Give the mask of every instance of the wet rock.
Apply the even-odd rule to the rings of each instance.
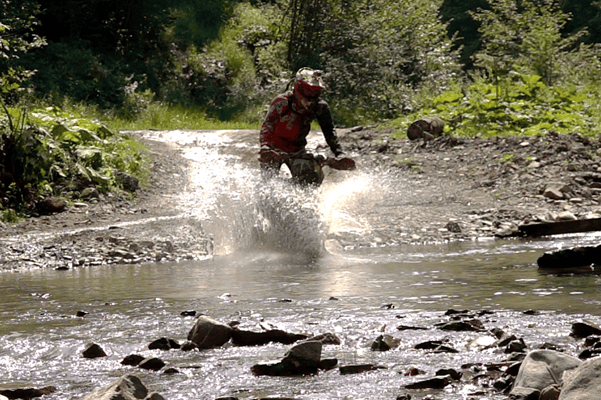
[[[564,195],[558,188],[554,187],[547,187],[543,192],[543,196],[550,199],[555,200],[562,200],[564,197]]]
[[[599,343],[601,343],[601,336],[597,335],[589,335],[585,338],[584,342],[584,346],[589,347],[591,347],[596,345]]]
[[[103,388],[100,388],[80,399],[83,400],[125,400],[144,399],[161,400],[164,398],[156,393],[149,393],[149,391],[138,377],[132,374],[127,374],[114,381],[109,385]]]
[[[396,329],[400,331],[411,330],[428,330],[428,328],[424,327],[420,327],[404,325],[398,325]]]
[[[444,345],[441,345],[432,350],[436,353],[458,353],[460,352],[452,347]]]
[[[314,363],[320,362],[322,347],[322,343],[318,341],[307,341],[294,346],[291,348],[285,356],[284,360],[288,359],[308,361]]]
[[[100,197],[100,195],[98,191],[95,187],[90,187],[83,189],[80,194],[81,199],[98,198]]]
[[[180,315],[185,317],[190,316],[196,316],[197,312],[193,310],[188,310],[186,311],[182,311],[180,314]]]
[[[230,340],[232,336],[233,328],[225,324],[219,322],[207,316],[200,316],[193,327],[188,334],[187,339],[195,344],[200,349],[208,349],[222,346]]]
[[[449,322],[438,326],[439,329],[449,331],[476,331],[480,332],[485,330],[483,323],[477,319],[471,319],[473,320],[455,321]]]
[[[511,376],[507,375],[501,377],[494,381],[493,386],[494,388],[500,392],[504,392],[509,389],[511,388],[515,381],[515,378]]]
[[[401,395],[397,396],[396,400],[410,400],[412,399],[411,395],[407,394],[403,394],[405,395]]]
[[[137,191],[139,187],[139,180],[135,177],[131,175],[122,172],[118,172],[116,176],[117,180],[117,181],[122,187],[125,190],[132,193]]]
[[[490,330],[490,334],[491,333],[499,340],[505,336],[507,336],[507,335],[503,329],[499,328],[493,328]]]
[[[512,390],[509,396],[509,400],[539,400],[540,396],[540,390],[534,388],[522,387],[517,387]]]
[[[446,345],[441,341],[429,341],[423,342],[418,344],[414,346],[415,349],[432,350],[439,353],[458,353],[459,351],[451,347]]]
[[[193,342],[189,340],[188,340],[182,345],[181,350],[184,351],[189,351],[197,349],[199,350],[198,346]]]
[[[415,349],[433,350],[444,344],[443,341],[437,340],[432,340],[430,341],[422,342],[414,346]]]
[[[601,245],[597,246],[583,246],[544,253],[537,261],[539,268],[547,268],[551,269],[560,268],[569,268],[586,267],[592,264],[601,264]]]
[[[372,364],[358,364],[356,365],[351,365],[343,366],[339,367],[339,371],[341,375],[346,375],[357,374],[376,370],[383,369],[387,368],[383,366],[379,366]]]
[[[396,348],[400,345],[400,339],[394,337],[390,335],[380,335],[374,341],[371,346],[371,351],[387,351],[391,349]]]
[[[512,362],[522,362],[526,357],[526,353],[522,352],[518,352],[520,353],[512,353],[507,357],[507,361]]]
[[[518,373],[521,366],[521,362],[516,362],[511,364],[507,367],[506,371],[506,374],[516,377]]]
[[[145,358],[145,357],[136,354],[132,354],[125,357],[121,362],[122,365],[134,366],[138,366]]]
[[[442,389],[452,383],[453,379],[449,376],[439,376],[425,380],[412,383],[404,386],[407,389]]]
[[[12,400],[15,399],[24,399],[26,400],[50,394],[56,392],[56,388],[53,386],[47,386],[42,388],[30,388],[8,389],[0,390],[0,400],[4,395],[4,398]]]
[[[338,365],[338,360],[336,359],[324,359],[319,361],[319,364],[318,369],[326,371],[330,370],[334,368]]]
[[[297,345],[290,349],[283,359],[279,362],[274,364],[256,364],[251,369],[254,375],[261,376],[265,375],[270,376],[295,376],[316,374],[320,367],[322,343],[318,341],[307,341]]]
[[[138,364],[138,367],[148,370],[157,371],[161,370],[166,364],[164,361],[158,358],[154,357],[149,357],[147,358],[146,358]]]
[[[449,309],[443,314],[446,316],[469,315],[468,314],[471,312],[468,310],[461,310]]]
[[[232,332],[232,344],[239,346],[256,346],[265,345],[272,342],[286,344],[291,344],[301,340],[307,339],[306,335],[288,333],[281,330],[271,330],[263,332],[256,332],[234,329]]]
[[[560,345],[559,347],[559,345],[547,342],[545,342],[537,346],[537,349],[541,349],[552,350],[560,351],[562,350]]]
[[[522,338],[516,340],[514,340],[509,343],[505,349],[505,353],[507,354],[523,352],[527,349],[527,346]]]
[[[90,343],[82,353],[83,357],[86,358],[91,359],[95,358],[106,357],[107,355],[103,349],[98,345],[92,343],[91,345]]]
[[[310,338],[310,340],[315,341],[319,341],[323,343],[321,344],[328,345],[340,345],[341,341],[339,337],[332,333],[324,333]]]
[[[577,322],[572,324],[571,332],[571,336],[578,338],[585,338],[592,335],[601,335],[601,328],[595,324],[589,321],[582,322]]]
[[[164,374],[168,375],[177,374],[181,372],[175,368],[171,367],[172,368],[168,368],[162,371],[163,375]]]
[[[62,212],[66,209],[67,203],[66,199],[55,197],[51,197],[41,201],[37,204],[37,208],[40,213],[58,213]]]
[[[560,396],[561,392],[561,389],[559,385],[551,385],[542,390],[540,394],[539,400],[558,400]]]
[[[176,349],[180,349],[181,345],[176,341],[172,339],[165,338],[161,338],[152,342],[148,345],[148,349],[153,350],[155,349],[169,351],[167,350]]]
[[[601,355],[601,349],[597,349],[590,348],[582,350],[578,356],[579,359],[584,360],[591,358],[596,357]]]
[[[495,344],[498,347],[504,347],[508,346],[511,342],[518,340],[518,338],[514,335],[513,334],[509,335],[505,333],[503,333],[503,334]]]
[[[534,350],[527,354],[520,368],[513,388],[511,394],[518,394],[527,389],[533,389],[540,391],[549,386],[560,382],[565,371],[573,370],[582,364],[582,361],[575,357],[551,350]]]
[[[440,376],[449,376],[454,380],[460,380],[463,374],[459,372],[454,369],[450,368],[445,368],[447,369],[441,369],[437,371],[436,371],[435,375]]]
[[[561,394],[559,400],[569,400],[598,399],[601,392],[601,358],[597,357],[586,361],[577,368],[569,371],[565,375]]]
[[[405,376],[409,376],[424,375],[426,372],[416,367],[411,367],[402,374]]]
[[[445,226],[445,230],[446,229],[450,232],[457,233],[461,233],[462,231],[461,227],[458,222],[453,221],[449,221]]]

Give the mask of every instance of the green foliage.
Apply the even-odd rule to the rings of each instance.
[[[76,42],[50,42],[42,52],[32,53],[25,58],[31,66],[35,66],[39,71],[32,80],[40,95],[56,96],[58,102],[63,95],[78,101],[84,101],[99,105],[104,108],[110,108],[116,105],[123,105],[125,100],[126,72],[119,70],[119,66],[107,64],[106,60],[92,49],[90,42],[84,40]]]
[[[276,6],[266,6],[260,9],[245,3],[239,3],[234,9],[233,17],[221,28],[217,39],[211,42],[202,51],[193,46],[188,49],[185,59],[187,64],[182,74],[186,81],[185,85],[194,103],[203,105],[209,114],[223,120],[229,119],[255,104],[266,102],[273,93],[272,89],[277,85],[282,87],[282,76],[287,72],[282,62],[284,53],[280,42],[276,42],[278,13]]]
[[[0,0],[0,97],[10,100],[14,100],[16,92],[22,89],[22,83],[32,76],[34,72],[23,67],[19,61],[22,56],[31,50],[43,46],[46,41],[32,31],[38,24],[37,16],[40,10],[36,2],[31,0],[16,1]]]
[[[174,55],[185,50],[190,45],[202,46],[210,39],[216,37],[219,28],[231,14],[233,0],[159,0],[118,2],[102,0],[37,0],[42,11],[40,17],[41,25],[36,27],[36,33],[47,38],[49,46],[39,49],[21,60],[20,65],[40,72],[32,81],[39,96],[51,96],[55,102],[65,95],[75,100],[94,103],[106,109],[124,107],[129,109],[127,90],[135,81],[138,85],[137,90],[141,94],[149,90],[156,95],[173,92],[166,89],[176,80],[174,63],[178,61]]]
[[[459,49],[461,53],[460,61],[466,71],[473,69],[472,56],[480,47],[480,35],[478,31],[480,23],[474,20],[468,12],[480,9],[487,9],[488,5],[487,0],[443,0],[442,4],[439,10],[442,20],[447,25],[447,29],[449,37],[458,36],[454,44],[454,48]]]
[[[7,222],[17,222],[21,220],[20,216],[18,214],[15,210],[11,209],[8,209],[4,210],[0,210],[0,221]]]
[[[224,22],[231,17],[233,10],[233,1],[215,0],[182,0],[170,2],[170,17],[174,22],[167,27],[168,37],[171,41],[178,42],[184,41],[188,44],[200,48],[208,42],[218,37],[219,30]]]
[[[289,13],[290,39],[289,56],[292,69],[306,65],[325,70],[330,75],[328,80],[334,95],[330,97],[337,122],[349,125],[367,119],[390,118],[418,106],[413,100],[413,91],[433,91],[439,94],[448,82],[459,73],[458,52],[452,49],[452,41],[447,35],[445,26],[440,20],[437,11],[441,1],[420,0],[416,1],[403,0],[399,1],[380,0],[351,2],[336,0],[322,0],[310,3],[291,0]]]
[[[463,137],[517,135],[538,135],[553,131],[564,133],[578,132],[586,136],[593,136],[601,133],[601,128],[598,122],[601,116],[597,105],[600,99],[598,90],[593,89],[589,90],[575,87],[550,87],[544,84],[539,76],[514,75],[513,81],[504,80],[501,87],[482,78],[476,79],[464,88],[456,88],[433,99],[431,108],[425,108],[416,113],[397,119],[393,125],[398,126],[406,126],[415,120],[430,116],[438,116],[447,122],[445,126],[445,133]],[[405,132],[400,132],[394,137],[402,137]]]
[[[34,108],[29,110],[4,107],[0,137],[0,209],[12,208],[20,210],[33,209],[38,199],[52,194],[61,193],[67,188],[74,190],[93,185],[102,193],[118,186],[117,172],[125,172],[144,180],[148,163],[141,146],[131,138],[121,137],[97,122],[55,107]]]
[[[231,121],[221,121],[208,115],[205,109],[199,106],[178,104],[172,105],[155,101],[151,103],[148,108],[134,119],[113,116],[107,123],[111,129],[116,131],[127,130],[157,129],[164,130],[187,129],[257,129],[258,124],[256,120],[244,121],[241,117]]]
[[[540,76],[545,84],[551,85],[559,81],[567,68],[581,60],[590,60],[601,53],[591,45],[577,45],[586,31],[580,31],[563,38],[561,33],[570,16],[561,10],[556,0],[489,0],[490,9],[482,9],[470,13],[481,25],[479,30],[482,37],[482,49],[474,55],[475,65],[484,68],[495,81],[503,80],[511,72]],[[598,59],[596,67],[600,65]]]

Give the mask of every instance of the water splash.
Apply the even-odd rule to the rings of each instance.
[[[356,210],[364,206],[366,193],[372,191],[371,180],[367,175],[358,173],[342,173],[326,168],[326,182],[319,188],[302,188],[291,184],[286,176],[287,169],[283,166],[281,178],[267,183],[261,179],[257,160],[256,131],[170,131],[170,132],[145,132],[146,138],[177,144],[183,151],[183,155],[189,160],[188,183],[174,203],[183,218],[192,218],[202,221],[203,230],[213,236],[216,256],[259,248],[282,251],[309,260],[317,258],[324,253],[324,242],[328,237],[334,237],[341,232],[354,234],[367,230],[367,223],[354,217]]]

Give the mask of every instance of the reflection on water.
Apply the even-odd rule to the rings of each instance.
[[[443,251],[439,248],[381,248],[361,249],[322,257],[309,264],[299,264],[295,258],[283,253],[259,251],[235,253],[205,261],[172,264],[124,265],[77,269],[66,271],[40,270],[0,274],[0,283],[3,301],[0,307],[0,369],[11,372],[0,377],[0,387],[15,384],[41,386],[61,382],[61,389],[71,396],[85,393],[129,370],[120,365],[120,360],[132,353],[158,356],[180,369],[181,373],[169,378],[145,372],[143,380],[149,382],[167,398],[211,399],[236,393],[240,396],[285,395],[308,399],[381,396],[382,390],[392,399],[402,383],[410,380],[397,372],[415,365],[418,356],[421,369],[432,369],[451,361],[439,355],[416,355],[412,345],[441,335],[435,331],[400,333],[394,327],[401,324],[429,327],[441,320],[441,312],[448,309],[492,310],[493,314],[485,323],[489,328],[498,327],[524,335],[530,341],[552,339],[567,346],[575,346],[569,335],[571,322],[585,315],[595,320],[600,298],[599,279],[596,275],[580,276],[558,276],[539,273],[535,265],[541,243],[510,243],[511,252],[502,244],[491,243],[486,246],[454,245]],[[183,342],[195,319],[179,315],[184,310],[196,310],[223,321],[238,320],[248,329],[259,330],[262,323],[290,331],[314,334],[332,332],[342,337],[343,346],[326,348],[324,356],[337,357],[341,363],[371,362],[389,366],[389,371],[350,377],[329,373],[317,377],[289,380],[253,378],[249,366],[283,357],[286,346],[274,345],[258,348],[227,348],[199,353],[145,351],[146,344],[160,337],[170,337]],[[401,350],[384,354],[371,352],[368,345],[381,331],[400,336],[404,342]],[[86,343],[97,342],[110,354],[104,361],[83,360],[80,354]],[[465,361],[503,359],[501,354],[468,352]],[[477,334],[467,333],[452,337],[456,347],[464,348]],[[539,316],[525,316],[521,310],[539,309]],[[447,399],[463,399],[463,394],[450,392]],[[75,317],[78,311],[87,311],[86,317]],[[457,359],[448,366],[457,368],[461,361]],[[199,364],[200,370],[187,368]]]
[[[218,137],[207,133],[182,137],[181,133],[163,140],[181,140],[190,159],[199,163],[190,175],[192,181],[175,206],[203,221],[203,229],[215,236],[216,256],[206,261],[163,264],[104,266],[63,271],[35,270],[0,274],[0,388],[56,385],[59,392],[46,397],[51,400],[81,396],[133,369],[119,364],[124,357],[134,353],[161,358],[181,372],[172,376],[134,370],[153,389],[169,399],[214,399],[221,396],[248,398],[282,396],[306,399],[397,398],[401,386],[416,379],[402,373],[414,365],[431,375],[441,366],[457,368],[464,362],[490,362],[505,359],[502,353],[473,349],[472,341],[488,333],[459,333],[450,336],[432,328],[448,309],[491,310],[490,316],[482,318],[487,328],[499,327],[525,339],[531,347],[550,339],[573,353],[578,345],[569,335],[572,321],[586,317],[599,323],[600,279],[598,275],[547,274],[537,270],[536,259],[548,249],[598,243],[599,235],[574,235],[544,239],[455,243],[436,246],[370,246],[344,250],[333,245],[317,257],[299,257],[298,249],[258,246],[253,235],[266,208],[257,207],[256,170],[242,167],[238,161],[252,163],[247,135],[235,140],[224,134]],[[282,358],[288,347],[274,344],[257,348],[226,347],[203,352],[147,351],[147,343],[164,336],[183,342],[195,319],[180,314],[188,309],[203,313],[224,322],[239,321],[245,329],[259,330],[265,326],[306,334],[335,333],[343,342],[341,346],[325,346],[323,358],[337,357],[342,364],[371,362],[389,368],[368,374],[342,376],[333,371],[307,378],[255,378],[249,373],[252,365]],[[276,188],[273,208],[282,219],[291,217],[296,230],[280,229],[272,244],[315,238],[315,228],[322,234],[334,232],[370,233],[364,217],[367,212],[387,214],[377,206],[382,187],[373,184],[368,175],[358,173],[349,178],[334,175],[314,198]],[[462,352],[455,356],[419,352],[412,347],[421,341],[447,338]],[[383,353],[370,351],[370,342],[384,332],[401,338],[401,348]],[[99,360],[84,360],[80,353],[90,341],[101,345],[110,356]],[[452,386],[443,392],[446,400],[463,400],[478,387]],[[425,331],[396,331],[400,324],[430,328]],[[318,223],[293,212],[304,205]],[[505,397],[487,393],[486,399],[499,400]],[[521,312],[530,309],[539,311],[535,316]]]

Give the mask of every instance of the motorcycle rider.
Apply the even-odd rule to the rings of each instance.
[[[327,102],[319,97],[327,87],[323,80],[321,71],[305,67],[298,70],[294,79],[293,90],[277,96],[273,99],[260,131],[260,143],[259,160],[262,172],[265,177],[271,177],[278,173],[283,163],[287,165],[295,182],[320,185],[323,180],[324,174],[320,164],[312,154],[306,152],[305,148],[312,121],[317,119],[328,146],[338,159],[343,153],[335,132],[332,116]]]

